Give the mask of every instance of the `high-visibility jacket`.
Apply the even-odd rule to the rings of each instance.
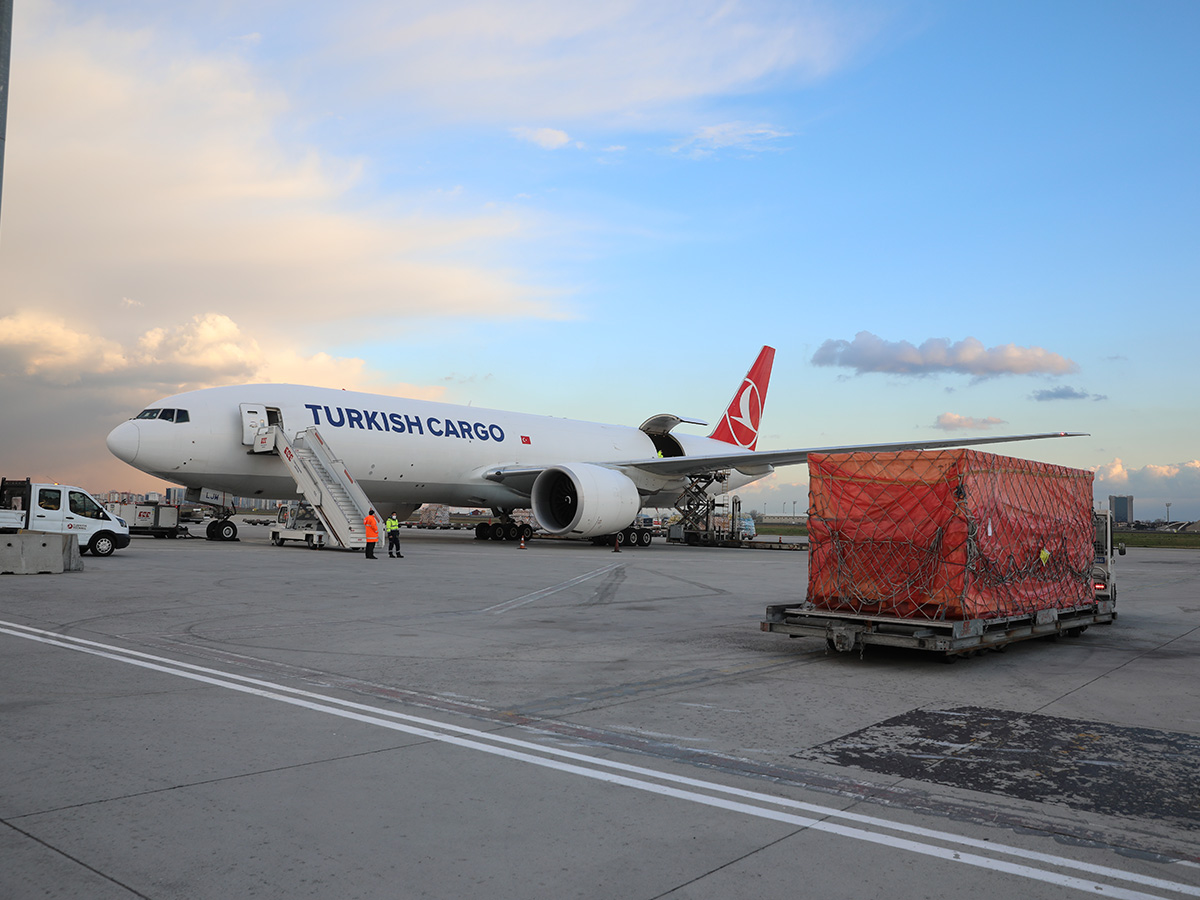
[[[378,542],[378,526],[376,517],[369,515],[364,518],[364,527],[367,542]]]
[[[400,524],[398,517],[392,516],[385,521],[385,528],[388,533],[399,532]]]

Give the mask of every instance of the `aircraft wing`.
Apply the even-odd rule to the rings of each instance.
[[[735,469],[747,475],[765,474],[774,467],[804,463],[810,453],[887,452],[912,449],[933,449],[1073,436],[1084,436],[1085,433],[1047,433],[954,439],[941,439],[857,445],[842,445],[771,451],[741,451],[718,455],[648,459],[608,465],[629,466],[660,475],[695,476],[722,469]]]
[[[777,466],[800,464],[812,453],[883,452],[914,449],[935,449],[1086,435],[1086,433],[1055,432],[1051,433],[910,441],[872,444],[842,445],[771,451],[738,451],[716,455],[672,457],[596,463],[611,468],[633,468],[665,477],[692,477],[726,469],[735,469],[747,475],[766,475]],[[490,469],[484,476],[490,480],[500,482],[526,493],[532,490],[533,481],[547,466],[507,466]]]

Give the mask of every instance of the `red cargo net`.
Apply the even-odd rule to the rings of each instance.
[[[1078,607],[1094,601],[1089,573],[1093,559],[1092,472],[963,449],[950,450],[810,455],[809,566],[808,600],[818,608],[906,618],[949,619],[992,618],[1028,614],[1040,609]]]

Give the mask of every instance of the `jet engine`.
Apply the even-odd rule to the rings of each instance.
[[[583,463],[548,467],[537,476],[531,494],[533,512],[540,525],[552,534],[567,535],[584,539],[617,532],[631,524],[641,507],[640,497],[634,482],[619,471],[592,464]]]

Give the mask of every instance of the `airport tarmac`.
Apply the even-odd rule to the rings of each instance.
[[[658,898],[1069,897],[1200,898],[1200,552],[1132,549],[1119,559],[1118,622],[1059,642],[1033,641],[951,665],[920,653],[870,648],[865,655],[828,653],[823,641],[761,633],[765,605],[803,598],[808,554],[655,545],[623,552],[568,542],[476,543],[467,532],[404,531],[402,560],[268,545],[265,528],[251,526],[233,544],[136,538],[130,547],[70,575],[0,577],[0,898],[132,898]]]

